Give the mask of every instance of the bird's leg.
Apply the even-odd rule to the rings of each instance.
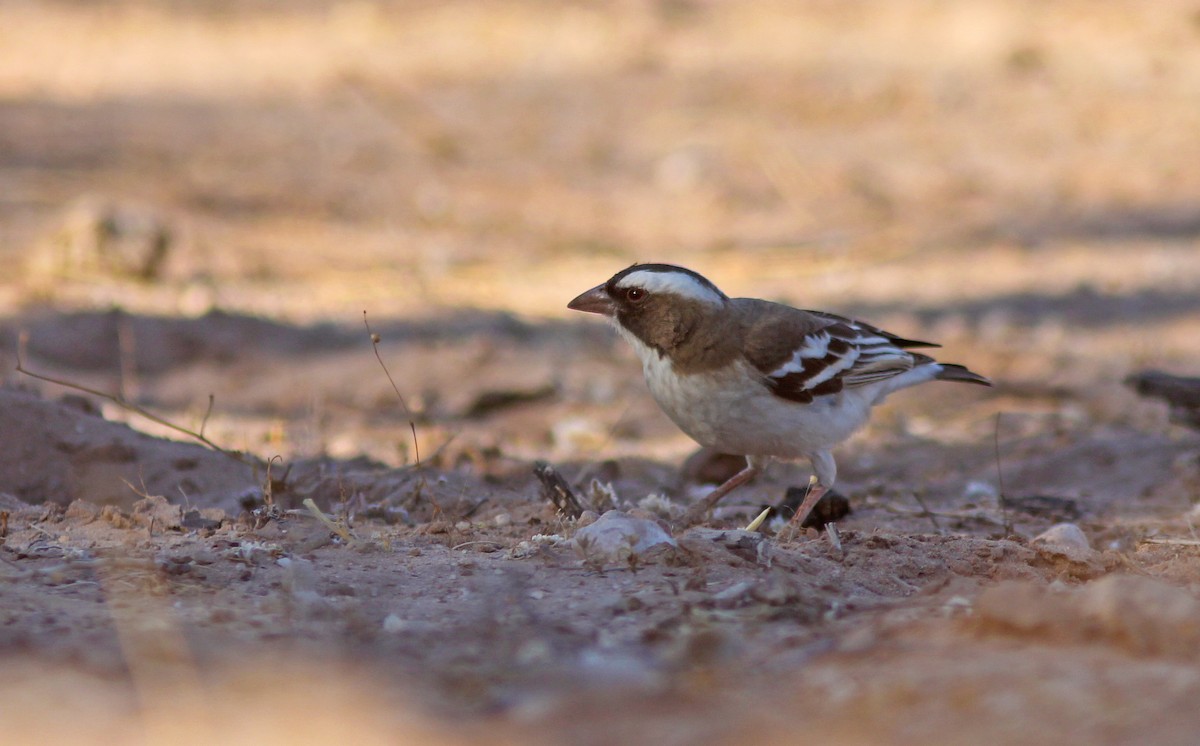
[[[804,499],[789,522],[789,526],[801,527],[819,501],[836,481],[837,470],[836,463],[831,452],[826,449],[809,454],[809,459],[813,466],[814,474],[809,481],[809,489]]]
[[[747,466],[720,485],[702,500],[692,505],[676,524],[676,528],[687,528],[703,521],[707,515],[718,502],[733,490],[751,480],[761,471],[761,468],[748,460]]]
[[[808,491],[804,499],[789,522],[789,525],[802,526],[810,513],[820,499],[829,490],[819,482],[816,476],[811,476]]]

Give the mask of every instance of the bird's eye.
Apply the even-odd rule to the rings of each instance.
[[[638,302],[644,299],[647,293],[644,289],[637,287],[633,287],[625,290],[625,295],[626,299],[632,302]]]

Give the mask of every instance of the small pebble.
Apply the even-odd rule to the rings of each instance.
[[[677,545],[675,540],[669,536],[656,521],[634,517],[622,512],[613,510],[606,513],[593,523],[577,531],[574,540],[576,545],[581,551],[594,552],[613,559],[618,559],[628,552],[641,553],[659,544]]]
[[[581,528],[587,526],[596,522],[600,516],[596,511],[590,510],[584,510],[576,521],[576,527]]]
[[[1078,550],[1091,550],[1090,543],[1083,531],[1077,525],[1070,523],[1060,523],[1051,527],[1033,539],[1033,541]]]

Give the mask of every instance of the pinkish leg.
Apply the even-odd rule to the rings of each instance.
[[[708,514],[719,501],[735,489],[749,481],[760,472],[761,468],[748,463],[747,466],[715,489],[702,500],[692,505],[689,509],[676,523],[676,528],[686,528],[704,521]]]

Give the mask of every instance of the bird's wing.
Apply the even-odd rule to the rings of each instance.
[[[910,370],[916,365],[931,360],[926,356],[906,351],[905,347],[936,346],[932,344],[898,337],[871,325],[832,314],[806,311],[757,300],[757,311],[743,316],[754,319],[744,324],[743,350],[747,360],[764,375],[765,383],[776,396],[796,402],[808,403],[818,396],[834,394],[843,390],[884,380]]]

